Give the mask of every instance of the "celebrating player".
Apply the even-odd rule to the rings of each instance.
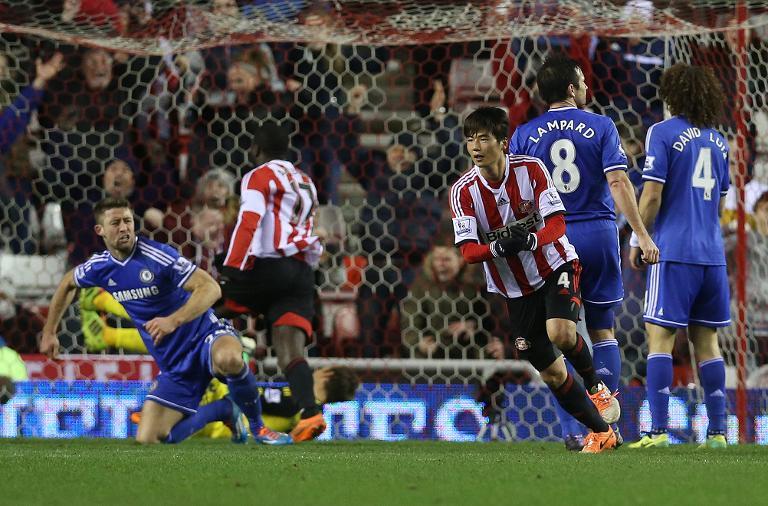
[[[255,132],[253,154],[257,167],[244,176],[241,185],[241,206],[221,273],[221,282],[226,307],[245,307],[254,315],[264,315],[269,326],[279,365],[288,380],[297,403],[302,410],[301,419],[290,433],[296,442],[316,438],[327,428],[321,411],[314,398],[312,372],[304,357],[305,342],[311,337],[315,290],[313,269],[318,263],[323,248],[313,230],[317,191],[311,179],[286,159],[289,145],[288,133],[274,122],[266,122]]]
[[[136,439],[140,443],[174,443],[182,441],[211,421],[232,421],[238,441],[244,442],[247,432],[241,422],[241,411],[246,417],[255,441],[272,445],[291,444],[291,438],[286,434],[273,432],[262,424],[256,380],[242,358],[242,347],[234,329],[216,317],[210,307],[221,296],[220,287],[211,277],[168,246],[135,235],[132,207],[125,199],[106,198],[94,207],[95,230],[108,248],[65,274],[52,298],[40,345],[41,352],[56,359],[60,350],[57,332],[63,313],[74,297],[76,289],[98,286],[110,292],[122,305],[139,330],[149,353],[154,357],[161,372],[146,398]],[[223,378],[229,387],[230,397],[202,407],[197,407],[206,388],[213,376]]]
[[[728,142],[714,128],[721,116],[725,98],[718,80],[711,69],[683,64],[676,64],[664,72],[659,92],[674,117],[651,126],[647,134],[643,192],[640,199],[640,213],[646,226],[653,231],[660,250],[660,262],[650,268],[647,278],[644,317],[648,341],[647,380],[646,386],[652,421],[651,430],[630,448],[665,447],[669,445],[667,433],[669,391],[672,381],[672,352],[676,330],[687,327],[699,366],[699,375],[705,394],[705,402],[709,423],[705,448],[726,448],[725,366],[718,345],[716,328],[730,326],[729,291],[723,241],[719,224],[719,216],[729,184]],[[633,247],[630,252],[630,260],[635,268],[641,268],[639,248]],[[637,246],[633,236],[631,244]]]
[[[614,422],[619,411],[618,402],[596,374],[588,348],[576,328],[581,303],[579,287],[580,265],[575,251],[565,235],[564,207],[550,175],[539,159],[525,156],[506,155],[508,124],[506,113],[499,108],[481,107],[467,117],[463,126],[468,151],[475,165],[451,187],[450,200],[456,242],[468,263],[483,262],[488,290],[506,297],[513,330],[514,344],[521,357],[531,362],[565,410],[593,431],[586,436],[583,452],[595,453],[614,448],[617,442],[615,433],[608,423]],[[584,380],[590,393],[567,370],[558,350],[562,351]]]
[[[618,344],[614,335],[614,307],[623,300],[623,290],[614,202],[626,216],[630,225],[637,233],[644,260],[648,263],[658,262],[658,249],[643,225],[639,214],[633,186],[626,174],[627,158],[622,148],[616,127],[610,119],[581,109],[586,104],[587,88],[583,72],[575,61],[562,54],[555,54],[547,58],[537,75],[537,87],[542,98],[549,106],[549,110],[538,118],[518,128],[510,140],[509,153],[536,157],[544,161],[566,209],[567,237],[575,248],[582,265],[582,292],[587,330],[593,344],[594,363],[601,378],[612,392],[617,392],[621,370],[621,362]],[[567,416],[561,416],[561,425],[567,426]],[[566,427],[563,435],[568,446],[568,431]]]

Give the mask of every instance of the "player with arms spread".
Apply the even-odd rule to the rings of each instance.
[[[59,348],[57,330],[65,309],[72,301],[77,289],[98,286],[108,291],[121,303],[137,327],[149,352],[156,361],[161,372],[146,398],[136,439],[140,443],[174,443],[182,441],[212,421],[231,421],[235,430],[234,440],[244,443],[248,433],[241,422],[241,411],[246,417],[255,440],[270,445],[290,444],[293,440],[286,434],[273,432],[262,424],[256,380],[242,358],[242,347],[234,329],[227,323],[217,318],[210,308],[220,297],[220,287],[211,277],[168,246],[135,235],[133,209],[125,199],[106,198],[94,207],[95,231],[104,241],[107,250],[92,257],[65,274],[52,298],[40,345],[41,352],[52,358],[58,358]],[[213,376],[222,378],[229,387],[230,397],[202,407],[198,404]]]
[[[625,215],[632,229],[637,231],[644,260],[650,264],[658,261],[658,249],[643,225],[638,209],[634,189],[626,173],[627,161],[616,127],[609,118],[579,109],[587,104],[587,90],[584,75],[577,62],[562,54],[550,55],[537,73],[537,87],[542,98],[549,106],[549,110],[539,117],[519,127],[510,139],[509,153],[535,157],[542,160],[550,173],[566,209],[567,237],[575,248],[583,267],[581,284],[587,330],[593,344],[594,361],[598,374],[612,392],[617,392],[621,371],[620,351],[614,333],[614,307],[622,302],[623,291],[617,226],[614,202]],[[560,416],[562,424],[567,427],[567,416]],[[568,447],[568,430],[564,429],[564,438]]]
[[[726,448],[725,369],[717,338],[717,328],[730,326],[729,288],[724,249],[719,217],[729,185],[729,144],[714,128],[720,119],[725,98],[720,84],[711,69],[679,63],[666,70],[662,76],[660,95],[674,117],[651,126],[646,137],[646,161],[643,173],[644,186],[640,200],[640,213],[646,226],[654,231],[654,238],[660,249],[660,262],[650,267],[647,278],[644,317],[648,341],[647,380],[646,387],[652,421],[651,430],[630,448],[666,447],[670,444],[667,434],[669,391],[673,379],[672,352],[677,328],[687,328],[698,364],[709,423],[705,448]],[[634,236],[631,241],[630,259],[634,268],[640,268],[640,252]]]
[[[295,441],[304,441],[315,438],[325,430],[326,424],[320,408],[314,400],[312,372],[304,357],[304,346],[313,333],[311,321],[314,315],[315,280],[314,271],[322,252],[322,246],[314,230],[314,217],[317,206],[317,191],[311,179],[287,160],[289,141],[288,133],[275,122],[264,122],[254,134],[253,157],[257,167],[245,174],[241,183],[241,206],[221,272],[221,284],[224,297],[224,308],[244,307],[253,315],[264,315],[277,356],[279,366],[289,382],[294,397],[301,410],[300,420],[290,433]]]
[[[565,410],[593,431],[587,435],[582,452],[595,453],[616,447],[616,435],[603,418],[618,411],[617,401],[595,373],[588,347],[575,330],[580,308],[579,275],[580,267],[576,253],[565,234],[564,207],[550,176],[539,159],[524,156],[506,155],[508,124],[506,113],[499,108],[481,107],[467,117],[463,126],[468,151],[475,165],[451,187],[450,200],[456,243],[468,263],[483,263],[488,290],[505,296],[514,334],[514,344],[521,357],[531,362]],[[562,351],[581,376],[592,393],[589,397],[582,384],[568,372],[558,350]]]

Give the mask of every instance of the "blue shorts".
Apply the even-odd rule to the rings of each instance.
[[[646,322],[666,327],[684,328],[691,324],[713,328],[730,326],[730,296],[726,265],[701,265],[672,262],[661,262],[650,266],[647,277],[644,318]]]
[[[198,344],[191,352],[195,359],[190,362],[191,366],[183,371],[173,371],[163,372],[157,376],[146,398],[167,407],[181,412],[188,415],[196,413],[200,401],[214,374],[211,351],[214,342],[223,335],[237,335],[235,330],[228,325],[222,324],[215,327],[205,338],[200,340]]]
[[[580,284],[587,328],[594,329],[605,329],[614,327],[614,306],[620,304],[624,297],[617,226],[615,222],[610,220],[593,220],[567,223],[567,237],[576,250],[582,267]]]

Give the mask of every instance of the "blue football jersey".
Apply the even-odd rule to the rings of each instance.
[[[509,154],[521,154],[539,158],[545,163],[560,194],[566,210],[566,221],[570,222],[603,219],[615,220],[614,203],[607,184],[605,173],[615,170],[627,170],[627,158],[622,148],[617,130],[610,118],[571,107],[563,107],[550,110],[539,117],[517,128],[510,140]]]
[[[725,265],[724,246],[719,221],[719,204],[729,188],[729,153],[728,144],[721,134],[712,129],[698,129],[681,117],[673,117],[654,125],[649,129],[646,139],[646,157],[643,180],[664,183],[661,206],[654,225],[654,241],[659,246],[661,260],[706,265]]]
[[[85,262],[77,266],[74,271],[74,279],[77,286],[84,288],[98,286],[110,292],[117,301],[121,303],[137,328],[150,354],[154,357],[161,371],[187,370],[189,360],[198,360],[192,351],[205,337],[216,329],[220,321],[210,309],[197,318],[182,325],[169,335],[166,335],[156,348],[151,337],[144,328],[144,324],[156,317],[170,315],[179,308],[189,299],[190,293],[182,288],[197,267],[171,247],[139,236],[132,253],[125,261],[119,261],[107,251],[93,255]]]

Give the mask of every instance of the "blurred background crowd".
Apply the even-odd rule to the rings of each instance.
[[[460,129],[462,115],[483,102],[506,108],[512,128],[544,112],[533,81],[537,69],[550,51],[564,51],[581,63],[590,91],[589,109],[612,118],[619,128],[633,181],[639,185],[647,127],[664,118],[657,91],[661,74],[673,54],[662,38],[613,38],[584,35],[377,47],[322,42],[233,44],[162,56],[136,55],[6,33],[0,39],[0,331],[8,346],[22,353],[35,353],[48,299],[62,273],[103,248],[93,229],[92,206],[105,195],[131,199],[142,234],[169,243],[216,277],[216,257],[224,251],[238,211],[240,176],[252,168],[249,158],[251,136],[263,120],[276,119],[290,126],[292,161],[313,178],[318,189],[317,230],[326,248],[318,270],[316,335],[308,353],[313,356],[388,357],[431,359],[514,358],[502,302],[487,296],[481,271],[465,263],[454,246],[446,192],[469,164]],[[730,99],[723,129],[736,146],[736,106],[744,109],[749,135],[741,149],[749,168],[744,208],[748,215],[748,311],[752,366],[768,363],[768,249],[768,43],[763,33],[750,32],[747,41],[748,95],[738,98],[732,36],[722,32],[691,39],[675,49],[694,63],[714,66]],[[625,300],[617,322],[617,335],[625,361],[624,382],[636,382],[645,375],[641,311],[645,276],[625,268]],[[131,326],[130,322],[74,306],[65,321],[63,345],[71,353],[131,353],[104,340],[105,332]],[[146,2],[81,0],[63,2],[62,19],[87,15],[97,5],[117,34],[152,34],[157,22]],[[249,16],[249,9],[268,9],[268,2],[213,0],[208,17],[185,11],[189,21],[204,23]],[[296,2],[296,15],[302,23],[331,31],[335,21],[327,4]],[[256,356],[270,355],[269,340],[258,319],[241,318],[236,324],[254,340]],[[735,251],[736,193],[730,193],[721,224],[731,252]],[[688,385],[693,379],[686,341],[682,337],[675,357],[678,382]],[[627,228],[621,219],[622,250],[626,250]]]

